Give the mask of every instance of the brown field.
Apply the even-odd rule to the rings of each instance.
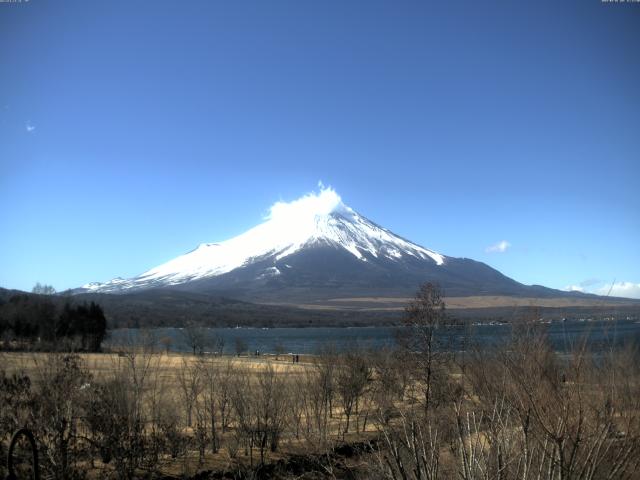
[[[154,470],[155,474],[181,477],[195,474],[200,471],[231,471],[255,465],[259,456],[257,446],[249,448],[250,454],[231,454],[231,447],[224,447],[237,442],[236,433],[238,426],[232,423],[227,432],[218,432],[218,440],[223,447],[215,454],[208,452],[200,459],[192,438],[196,436],[195,424],[188,425],[184,405],[184,391],[181,386],[181,378],[193,378],[194,373],[200,368],[223,370],[230,367],[234,376],[248,379],[247,385],[249,389],[258,388],[259,379],[272,373],[284,380],[280,385],[289,394],[292,386],[299,383],[304,375],[313,375],[316,357],[308,355],[299,355],[299,362],[293,364],[290,355],[236,356],[208,356],[159,352],[159,350],[145,351],[130,350],[117,353],[74,353],[81,361],[83,367],[92,377],[91,383],[99,384],[123,376],[132,377],[144,372],[143,403],[147,415],[151,416],[153,397],[158,395],[178,409],[176,413],[179,419],[181,433],[192,440],[187,450],[182,453],[179,461],[166,454],[160,456]],[[59,369],[51,365],[68,354],[33,352],[0,352],[0,371],[4,371],[6,375],[27,375],[35,388],[50,381],[53,372]],[[373,425],[343,434],[342,410],[336,400],[327,423],[328,435],[350,441],[367,440],[375,430]],[[308,440],[301,437],[288,435],[283,440],[279,449],[268,454],[269,461],[275,462],[292,454],[303,454],[309,452]],[[78,461],[77,466],[86,470],[91,478],[119,477],[112,467],[96,458],[92,462]],[[194,417],[201,406],[194,405]],[[127,388],[136,389],[132,381]],[[0,431],[0,438],[8,433]],[[242,445],[235,447],[242,449]]]
[[[229,478],[253,478],[255,472],[269,464],[274,470],[264,478],[422,479],[426,478],[581,479],[587,469],[591,478],[635,479],[640,465],[640,370],[634,351],[618,351],[595,357],[580,349],[558,358],[533,327],[504,350],[467,352],[464,356],[415,348],[430,341],[429,329],[416,330],[405,350],[368,352],[361,351],[300,357],[300,363],[292,363],[289,355],[245,357],[168,354],[153,349],[77,354],[78,363],[63,353],[0,352],[0,400],[5,399],[0,417],[0,450],[5,451],[10,432],[25,424],[33,429],[42,447],[44,467],[52,478],[73,478],[76,474],[90,478],[189,478],[202,471],[226,472]],[[32,383],[24,390],[15,390],[12,379],[26,374]],[[354,454],[335,452],[361,444],[370,445],[371,450]],[[306,466],[287,470],[289,462],[301,462]],[[103,451],[111,452],[107,463]]]
[[[290,375],[298,373],[302,370],[310,367],[312,356],[300,356],[300,363],[292,364],[289,355],[268,355],[257,357],[238,356],[206,357],[209,362],[220,365],[230,363],[234,369],[257,373],[265,371],[270,366],[278,373]],[[0,363],[6,373],[23,372],[35,378],[43,365],[47,362],[52,354],[39,352],[0,352]],[[185,361],[190,367],[200,361],[203,356],[177,353],[154,353],[153,358],[153,367],[166,379],[175,378],[177,374],[184,366]],[[126,360],[125,355],[114,353],[78,353],[77,355],[81,358],[90,372],[98,377],[117,372]]]
[[[466,297],[444,297],[448,309],[473,309],[511,307],[532,307],[555,308],[588,307],[606,307],[637,306],[639,302],[631,300],[612,298],[605,299],[601,298],[545,298],[498,296],[470,296]],[[352,309],[366,311],[403,311],[413,298],[406,297],[353,297],[349,298],[336,298],[319,301],[315,303],[297,304],[287,304],[285,305],[314,310],[331,310]]]

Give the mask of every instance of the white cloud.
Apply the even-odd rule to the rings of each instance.
[[[511,247],[511,245],[508,241],[504,240],[501,241],[493,245],[489,246],[485,249],[485,252],[490,253],[502,253],[506,251],[507,249]]]
[[[576,285],[569,285],[564,288],[565,291],[573,291],[594,294],[604,296],[618,297],[640,299],[640,283],[628,282],[615,282],[613,285],[596,279],[589,279],[579,283]]]
[[[319,181],[319,193],[311,192],[298,199],[288,202],[279,201],[271,206],[267,219],[279,221],[280,220],[290,221],[294,220],[301,221],[312,221],[315,217],[329,214],[335,211],[349,211],[350,209],[343,204],[340,195],[331,187],[326,187]]]
[[[564,290],[572,292],[584,292],[584,287],[583,287],[579,285],[569,285],[564,288]]]
[[[27,121],[26,125],[25,126],[27,132],[29,133],[33,132],[36,128],[30,121]]]
[[[605,285],[599,288],[593,292],[599,295],[608,295],[614,297],[619,297],[640,299],[640,283],[626,282],[616,282],[613,286],[609,285]]]

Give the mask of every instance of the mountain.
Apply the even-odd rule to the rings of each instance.
[[[130,279],[117,278],[105,283],[88,283],[73,293],[100,293],[123,294],[161,288],[206,294],[213,294],[261,303],[313,304],[336,299],[382,297],[410,297],[420,284],[429,281],[440,283],[447,296],[456,297],[472,296],[559,297],[579,297],[583,294],[558,291],[539,286],[525,286],[483,263],[469,259],[446,256],[407,240],[376,224],[343,203],[339,195],[330,188],[324,188],[317,194],[310,194],[290,203],[276,202],[265,222],[232,239],[218,243],[204,243],[189,252]]]

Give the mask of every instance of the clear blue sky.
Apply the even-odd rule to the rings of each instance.
[[[130,277],[193,248],[199,243],[227,239],[260,222],[273,201],[294,199],[316,188],[318,180],[334,187],[350,207],[401,235],[446,255],[475,258],[520,281],[560,288],[575,285],[594,291],[610,281],[627,282],[640,292],[640,4],[606,4],[599,0],[508,2],[344,1],[157,1],[57,2],[33,0],[20,3],[0,3],[0,287],[30,289],[37,280],[63,289],[118,276]],[[503,240],[510,245],[503,253],[488,248]]]

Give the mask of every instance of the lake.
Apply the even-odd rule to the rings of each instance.
[[[218,336],[224,339],[224,353],[235,353],[237,342],[243,343],[249,352],[313,354],[328,346],[340,351],[356,348],[374,348],[391,347],[395,345],[398,329],[407,327],[317,327],[313,328],[226,328],[206,329],[208,334]],[[548,336],[555,350],[561,352],[569,351],[575,343],[586,336],[588,344],[594,349],[618,347],[628,344],[640,345],[640,321],[635,320],[595,321],[584,320],[559,322],[538,325]],[[512,327],[507,324],[487,324],[462,327],[451,327],[440,330],[437,335],[442,343],[448,345],[452,349],[461,349],[470,341],[476,345],[485,346],[507,341],[512,336]],[[170,339],[170,350],[177,352],[186,352],[190,350],[182,328],[157,328],[148,330],[124,329],[111,330],[106,345],[116,348],[120,345],[140,344],[144,336],[150,336],[159,343],[161,339]]]

